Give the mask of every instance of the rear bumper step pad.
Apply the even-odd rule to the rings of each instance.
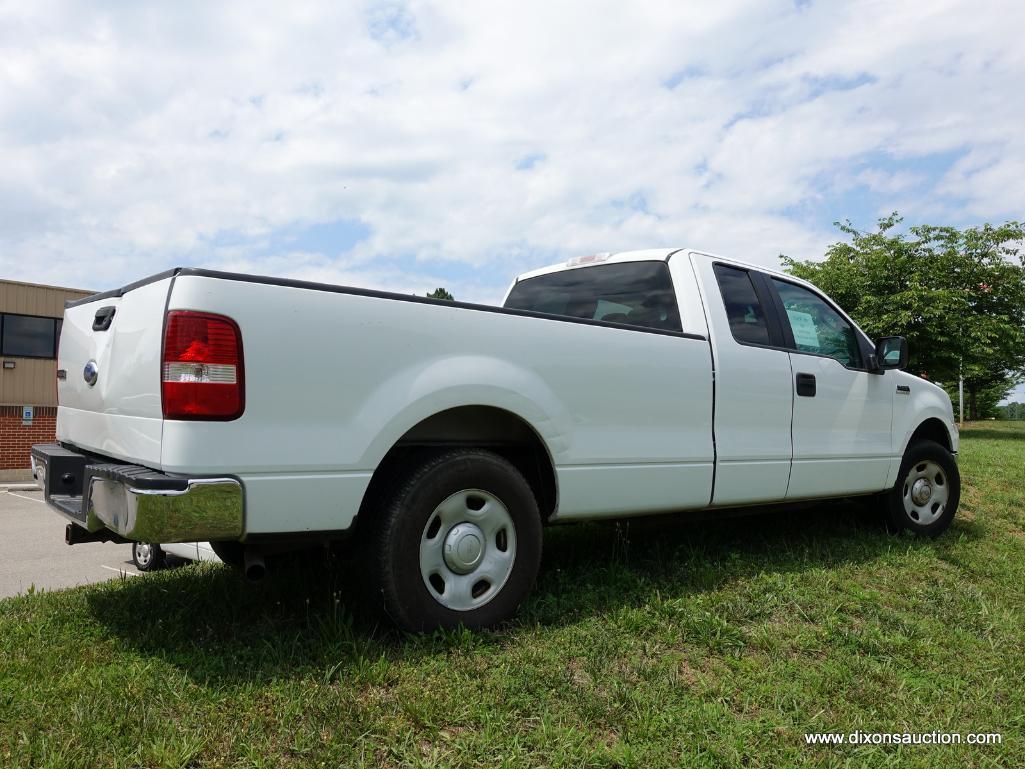
[[[244,489],[236,478],[192,478],[168,475],[142,466],[103,461],[56,444],[37,444],[31,450],[33,475],[43,490],[46,502],[67,519],[93,533],[106,529],[122,538],[136,541],[163,542],[238,540],[244,530]]]

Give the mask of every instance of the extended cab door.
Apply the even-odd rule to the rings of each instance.
[[[867,371],[866,362],[868,344],[856,327],[821,295],[805,286],[776,277],[767,277],[784,329],[793,375],[793,459],[786,499],[797,499],[836,496],[844,494],[879,491],[885,487],[892,452],[891,429],[895,387],[894,376]]]
[[[791,417],[793,405],[793,381],[790,356],[785,346],[773,299],[761,273],[747,267],[720,262],[702,254],[694,254],[691,261],[699,276],[713,347],[715,390],[714,431],[716,466],[712,504],[719,506],[744,505],[785,500],[791,465]]]

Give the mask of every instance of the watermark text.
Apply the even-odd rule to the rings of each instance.
[[[941,732],[937,731],[920,733],[876,732],[866,732],[857,730],[852,732],[816,733],[808,733],[804,735],[806,744],[811,745],[960,745],[1000,745],[1004,741],[1000,733],[969,733]]]

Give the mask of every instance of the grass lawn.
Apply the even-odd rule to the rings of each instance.
[[[500,631],[404,637],[347,608],[353,600],[346,569],[298,568],[249,586],[224,566],[197,565],[101,585],[0,601],[0,767],[375,766],[1025,766],[1025,423],[989,423],[964,431],[960,463],[965,485],[959,515],[950,531],[936,541],[890,536],[846,505],[701,524],[673,519],[549,529],[538,588],[517,621]],[[1001,732],[1001,746],[807,746],[805,732]]]

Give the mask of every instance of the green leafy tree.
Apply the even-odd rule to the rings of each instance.
[[[425,295],[429,298],[441,299],[443,300],[454,301],[453,295],[443,287],[440,287]]]
[[[974,414],[972,410],[972,401],[967,383],[966,384],[966,394],[965,414],[972,419],[984,419],[1000,416],[1000,409],[998,405],[1008,394],[1019,381],[1017,377],[1008,377],[992,384],[978,389],[974,392]],[[943,383],[944,387],[957,409],[958,382],[953,380]]]
[[[1025,368],[1025,261],[1017,249],[1025,235],[1025,227],[1018,222],[961,229],[926,225],[896,231],[902,220],[896,213],[879,220],[876,232],[860,232],[848,222],[836,225],[850,239],[830,245],[824,261],[800,261],[781,255],[786,270],[819,286],[838,302],[871,337],[900,334],[908,338],[911,355],[909,370],[937,381],[956,384],[959,373],[964,375],[968,417],[976,419],[993,409],[1013,385],[1015,376]]]

